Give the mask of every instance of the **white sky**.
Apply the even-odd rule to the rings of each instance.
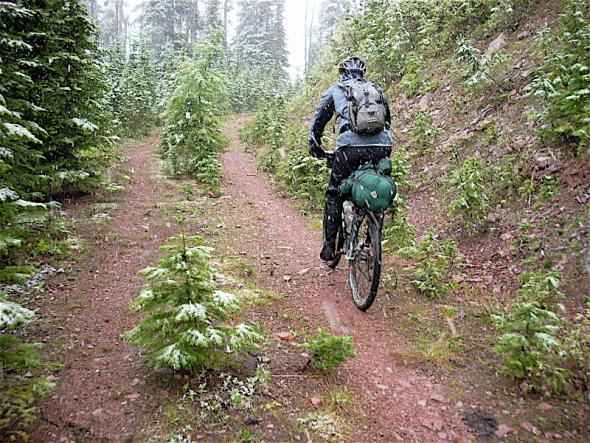
[[[285,28],[287,40],[287,47],[289,54],[289,74],[294,79],[298,76],[302,76],[304,65],[304,56],[305,44],[304,40],[305,24],[305,14],[306,4],[309,3],[309,13],[311,16],[311,10],[315,8],[315,20],[317,21],[321,0],[285,0]],[[126,0],[127,9],[131,14],[131,22],[135,19],[137,14],[133,14],[133,10],[144,0]],[[233,30],[236,24],[236,10],[234,6],[230,19],[230,26]],[[230,39],[233,34],[230,30]],[[237,5],[237,0],[233,2]],[[308,20],[312,19],[308,16]]]

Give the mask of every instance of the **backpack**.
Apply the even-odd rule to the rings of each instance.
[[[380,89],[374,83],[367,81],[365,82],[357,81],[353,79],[340,83],[339,86],[345,91],[347,99],[352,131],[359,134],[374,134],[384,129],[386,125],[386,112],[384,96]]]
[[[339,191],[343,197],[352,201],[357,207],[367,209],[377,213],[386,210],[397,194],[397,189],[395,183],[391,177],[391,160],[388,158],[384,158],[376,165],[369,163],[361,167],[357,170],[341,184]]]

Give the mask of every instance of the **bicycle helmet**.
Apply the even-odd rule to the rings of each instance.
[[[339,70],[340,74],[352,74],[356,73],[364,76],[366,70],[366,66],[363,60],[358,57],[354,56],[355,57],[350,57],[341,62],[339,66]]]

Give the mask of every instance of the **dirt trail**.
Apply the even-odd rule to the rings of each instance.
[[[393,351],[405,349],[404,339],[395,333],[393,326],[396,319],[388,316],[384,305],[378,300],[369,313],[363,313],[354,306],[349,294],[345,265],[341,264],[337,272],[330,272],[320,264],[318,257],[322,239],[320,231],[309,227],[293,202],[279,197],[271,189],[266,179],[257,174],[253,157],[246,152],[238,137],[239,126],[245,122],[244,118],[237,118],[228,124],[228,134],[231,139],[231,149],[222,158],[225,182],[224,193],[235,200],[248,199],[261,217],[250,238],[237,245],[237,253],[247,253],[261,260],[279,264],[271,277],[267,273],[257,275],[257,285],[278,290],[287,295],[282,308],[300,314],[295,323],[305,323],[313,329],[317,326],[329,327],[333,332],[351,334],[359,355],[345,366],[349,376],[348,385],[363,401],[363,410],[374,417],[383,441],[435,441],[447,440],[465,441],[469,435],[452,400],[452,393],[433,379],[395,364]]]
[[[273,302],[269,309],[252,312],[252,317],[274,332],[304,327],[312,332],[319,326],[353,337],[359,356],[346,364],[339,379],[356,395],[361,412],[349,441],[467,441],[471,436],[462,421],[451,392],[433,378],[396,364],[393,354],[408,344],[393,331],[394,318],[389,315],[387,306],[379,300],[366,315],[354,307],[347,286],[345,265],[332,273],[321,264],[317,256],[321,245],[321,232],[309,225],[292,200],[282,198],[273,192],[266,178],[256,173],[254,157],[247,153],[238,138],[238,129],[246,120],[241,116],[229,122],[226,130],[232,145],[222,158],[224,172],[223,197],[217,200],[207,199],[195,231],[209,232],[215,225],[223,234],[204,234],[217,246],[217,257],[242,257],[253,263],[255,272],[252,277],[257,286],[284,294],[284,299]],[[59,372],[59,387],[41,407],[41,418],[30,432],[32,442],[107,441],[145,440],[152,418],[157,416],[174,380],[146,368],[144,359],[134,347],[121,341],[120,334],[136,323],[138,315],[129,310],[129,303],[137,294],[144,281],[136,272],[157,260],[160,245],[176,231],[163,207],[174,204],[166,193],[179,185],[162,178],[154,151],[159,141],[155,136],[144,140],[128,151],[128,167],[135,172],[134,179],[115,200],[119,206],[110,222],[101,225],[81,224],[76,233],[90,241],[87,256],[72,268],[72,273],[52,282],[49,289],[55,300],[50,306],[55,323],[48,314],[39,334],[53,343],[53,355],[59,357],[66,368]],[[309,383],[304,373],[297,382],[273,375],[274,389],[308,402],[309,390],[321,385],[322,381]],[[299,440],[299,433],[287,430],[280,434],[273,433],[269,425],[262,429],[266,441]],[[89,203],[81,203],[76,207],[66,208],[77,216],[89,211]],[[212,434],[207,441],[226,441]],[[369,417],[373,422],[362,425],[363,417]],[[295,372],[299,370],[290,363],[286,369]],[[295,407],[294,418],[301,411]]]
[[[135,172],[133,180],[114,201],[119,205],[111,221],[102,225],[83,224],[75,233],[88,241],[89,252],[73,269],[72,276],[52,283],[56,309],[55,318],[66,320],[58,325],[48,324],[45,332],[58,348],[53,351],[65,368],[59,374],[59,384],[53,395],[41,406],[41,419],[32,431],[31,442],[63,441],[130,441],[137,428],[157,404],[150,400],[159,392],[158,382],[145,367],[137,350],[120,339],[120,334],[134,325],[137,315],[129,310],[129,303],[137,294],[144,281],[136,272],[157,259],[159,247],[173,232],[155,205],[164,198],[155,178],[158,172],[154,152],[160,138],[153,136],[128,149],[128,168]],[[67,210],[80,217],[89,210],[88,203],[82,202]]]

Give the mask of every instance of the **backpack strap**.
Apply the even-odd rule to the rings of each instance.
[[[339,86],[344,92],[346,97],[349,102],[353,100],[352,94],[350,92],[350,88],[342,82],[337,83],[338,88]]]

